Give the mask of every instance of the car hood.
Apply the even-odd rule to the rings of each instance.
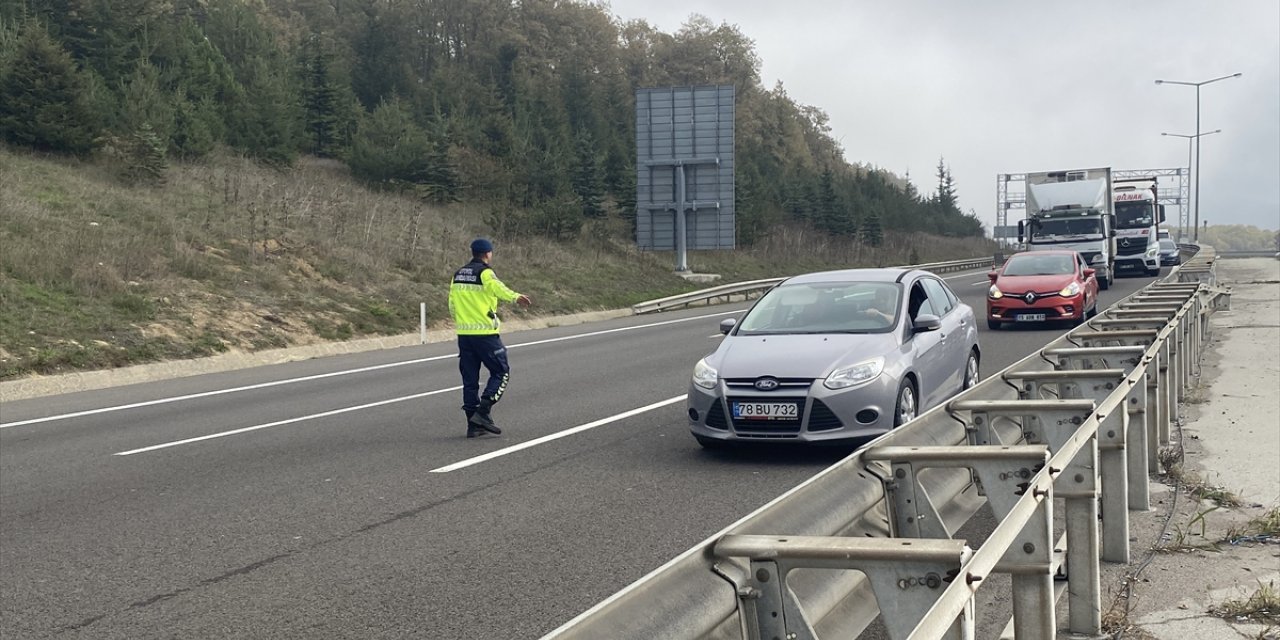
[[[1075,276],[1071,274],[1057,275],[1013,276],[1000,276],[995,284],[1003,293],[1024,293],[1028,291],[1042,292],[1057,291],[1067,286],[1075,280]]]
[[[714,355],[712,364],[718,371],[720,378],[755,378],[762,377],[824,379],[835,367],[853,364],[887,354],[897,346],[897,332],[872,334],[757,335],[751,336],[729,336]]]

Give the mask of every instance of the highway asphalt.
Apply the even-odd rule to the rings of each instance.
[[[701,450],[688,433],[682,400],[693,364],[717,345],[719,320],[746,308],[738,304],[506,334],[513,371],[509,390],[493,414],[506,433],[499,438],[465,439],[454,344],[446,342],[7,403],[0,407],[0,636],[7,638],[537,638],[849,453],[849,449],[712,453]],[[1003,368],[1065,331],[1066,327],[987,330],[980,321],[983,376]],[[949,284],[982,317],[987,280],[982,272],[948,277]],[[1151,281],[1130,277],[1101,293],[1104,307]]]

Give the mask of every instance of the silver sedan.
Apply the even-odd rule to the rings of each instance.
[[[713,447],[733,442],[793,442],[830,443],[878,435],[939,404],[978,382],[980,354],[974,313],[935,275],[922,271],[898,269],[861,269],[815,273],[789,278],[761,297],[738,322],[728,318],[720,324],[725,337],[717,349],[695,365],[686,405],[693,435],[702,446]]]

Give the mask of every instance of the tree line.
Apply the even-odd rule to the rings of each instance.
[[[823,110],[791,100],[782,84],[764,88],[754,43],[735,27],[694,16],[673,34],[664,33],[642,20],[622,21],[599,4],[562,0],[96,0],[17,0],[0,4],[0,135],[9,145],[68,155],[104,154],[117,159],[124,179],[141,183],[163,181],[168,161],[200,159],[222,145],[272,165],[289,165],[302,153],[339,160],[372,186],[406,191],[432,203],[464,201],[490,204],[493,224],[503,232],[574,236],[590,218],[635,216],[635,88],[733,84],[737,94],[736,148],[739,243],[747,246],[778,224],[804,224],[831,234],[878,246],[886,231],[921,231],[956,236],[982,235],[977,217],[959,211],[951,171],[940,158],[936,186],[925,196],[905,177],[847,161]]]

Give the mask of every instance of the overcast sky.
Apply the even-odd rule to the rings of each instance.
[[[1244,76],[1201,86],[1201,131],[1223,130],[1203,137],[1200,218],[1210,224],[1249,224],[1268,229],[1280,229],[1280,2],[1269,0],[1076,1],[1053,3],[971,0],[860,1],[856,0],[610,0],[611,11],[624,20],[642,19],[671,34],[694,12],[736,26],[755,43],[766,88],[781,80],[793,100],[823,108],[848,160],[910,175],[923,193],[935,189],[934,170],[941,155],[952,170],[963,210],[973,210],[989,229],[995,223],[996,174],[1104,166],[1120,169],[1173,168],[1187,166],[1188,139],[1161,136],[1161,132],[1196,133],[1196,88],[1154,83],[1156,79],[1199,82],[1239,72]],[[1169,219],[1176,224],[1176,207],[1169,207]]]

